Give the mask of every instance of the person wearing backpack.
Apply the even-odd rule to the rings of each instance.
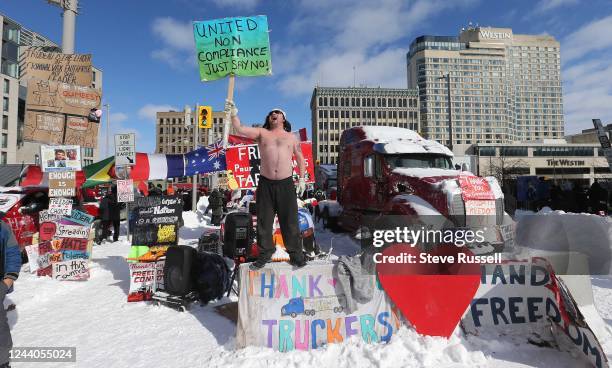
[[[3,278],[0,282],[0,368],[9,368],[9,352],[12,347],[12,340],[10,330],[4,305],[5,296],[13,290],[14,281],[18,278],[21,265],[21,256],[19,247],[15,237],[9,225],[0,219],[0,274]],[[0,218],[4,215],[0,212]]]

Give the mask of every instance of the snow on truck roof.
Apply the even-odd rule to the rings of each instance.
[[[436,141],[425,139],[420,136],[417,132],[408,129],[395,127],[366,126],[361,127],[365,135],[365,139],[375,143],[374,149],[378,152],[385,154],[418,153],[431,153],[440,154],[453,157],[453,153],[448,148]]]

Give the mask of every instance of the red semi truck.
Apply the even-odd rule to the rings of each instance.
[[[442,226],[460,229],[487,227],[485,247],[490,251],[512,244],[514,221],[505,213],[503,193],[496,179],[492,177],[484,178],[475,177],[472,173],[455,170],[452,161],[453,155],[450,150],[438,142],[422,138],[419,134],[411,130],[395,127],[361,126],[350,128],[342,133],[340,142],[337,173],[338,183],[338,201],[342,208],[337,220],[339,226],[348,231],[355,231],[365,224],[374,224],[392,215],[397,220],[412,224],[420,223],[429,228]],[[461,185],[467,181],[485,183],[485,201],[465,201],[466,188]],[[483,212],[474,212],[475,207],[478,211],[484,209],[488,216],[465,216]]]

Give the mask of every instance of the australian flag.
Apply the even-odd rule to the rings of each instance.
[[[202,147],[194,151],[185,154],[185,159],[186,163],[185,168],[185,175],[190,176],[198,174],[203,174],[217,172],[226,170],[225,151],[220,141],[206,147]]]

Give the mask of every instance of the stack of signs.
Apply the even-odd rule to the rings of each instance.
[[[150,196],[136,198],[133,212],[135,216],[132,238],[132,249],[130,253],[130,258],[137,258],[149,251],[164,249],[171,245],[176,245],[178,241],[179,220],[182,215],[182,199],[177,196]],[[128,302],[150,300],[153,293],[159,288],[163,288],[163,261],[157,261],[152,259],[151,262],[141,261],[129,263],[130,273],[130,290],[128,296]]]
[[[40,226],[39,243],[26,247],[31,272],[37,272],[37,276],[50,276],[58,280],[87,280],[89,276],[89,261],[88,242],[93,216],[74,209],[65,216],[53,213],[49,210],[40,212]]]
[[[257,143],[252,145],[245,145],[230,147],[226,148],[226,156],[227,170],[231,172],[237,183],[237,186],[244,189],[257,187],[260,174],[260,160],[259,149]],[[301,142],[300,144],[305,163],[306,172],[305,177],[306,183],[313,183],[315,179],[314,170],[314,163],[312,153],[312,142]],[[296,182],[298,178],[297,163],[293,156],[293,177]]]

